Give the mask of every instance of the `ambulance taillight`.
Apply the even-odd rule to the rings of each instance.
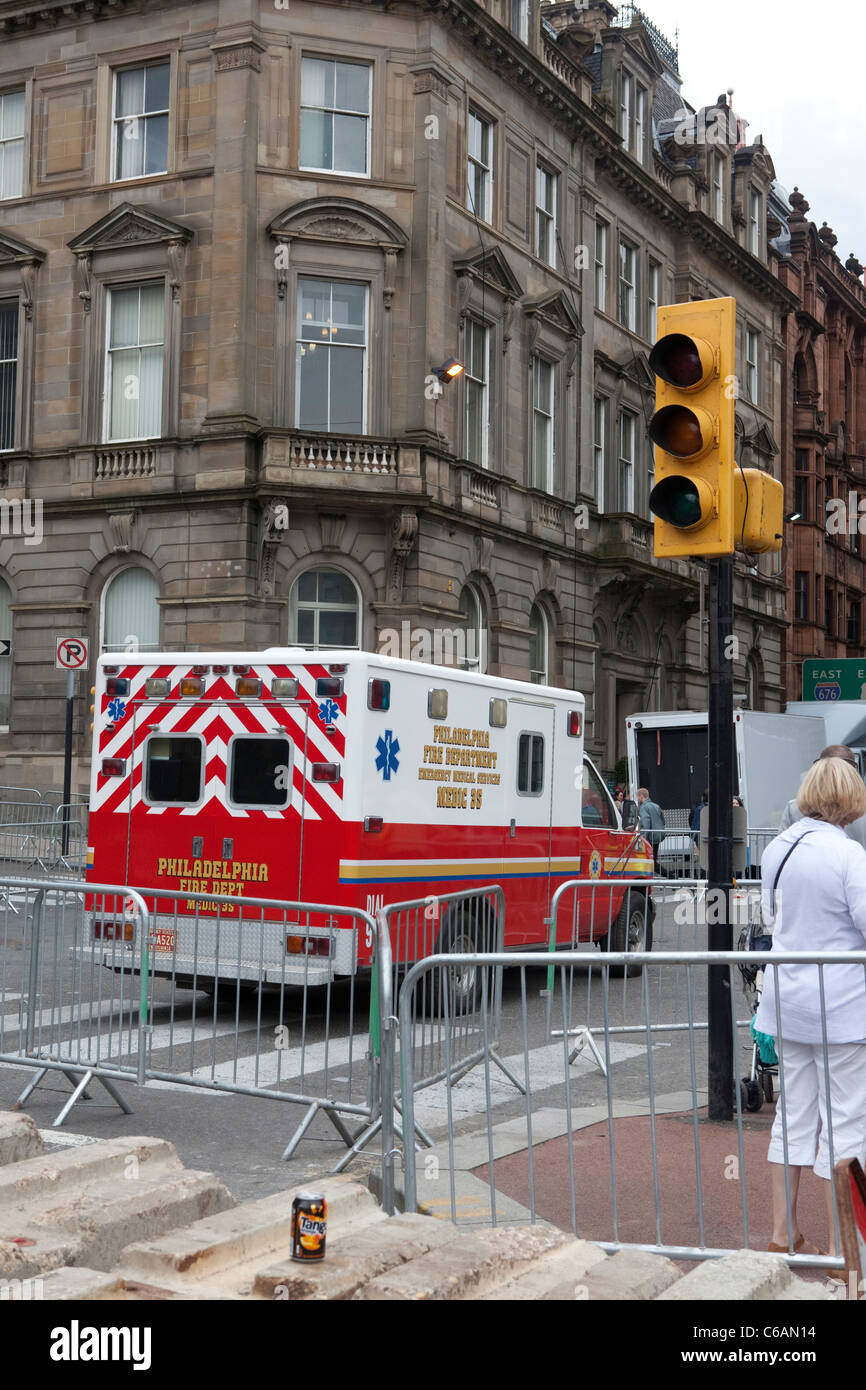
[[[97,940],[113,940],[134,941],[134,924],[130,922],[123,922],[115,920],[93,922],[93,937]]]
[[[312,781],[319,782],[336,783],[340,777],[340,769],[338,764],[331,762],[317,762],[312,764]]]
[[[572,710],[568,712],[567,729],[568,736],[573,737],[579,737],[582,729],[582,713],[579,711]]]
[[[286,935],[286,953],[298,955],[303,954],[324,956],[331,957],[331,945],[330,938],[326,936],[309,937],[298,935]]]
[[[364,831],[368,833],[379,833],[383,830],[384,822],[383,818],[379,816],[367,816],[364,820]]]
[[[126,770],[126,759],[106,757],[102,759],[101,768],[101,772],[104,777],[125,776]]]
[[[390,709],[390,681],[378,678],[370,678],[368,682],[368,709],[386,711]]]

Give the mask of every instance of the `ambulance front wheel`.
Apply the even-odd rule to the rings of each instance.
[[[617,916],[611,925],[608,935],[600,940],[599,945],[602,950],[616,953],[649,952],[652,948],[653,929],[646,896],[627,893]],[[633,977],[640,974],[642,966],[629,964],[624,967],[611,967],[611,975]]]

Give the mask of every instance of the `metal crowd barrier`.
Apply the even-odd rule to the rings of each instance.
[[[610,951],[629,951],[626,963],[612,968],[608,976],[607,1027],[612,1033],[641,1035],[646,1027],[646,999],[651,1005],[653,1032],[669,1034],[686,1031],[690,1025],[690,975],[686,967],[661,969],[656,963],[656,952],[699,952],[708,949],[708,926],[726,912],[733,926],[734,942],[760,914],[760,884],[747,883],[731,888],[721,901],[705,880],[649,880],[569,880],[555,891],[546,923],[549,945],[546,991],[549,1037],[560,1037],[558,989],[566,989],[571,1045],[575,1053],[585,1047],[602,1073],[606,1066],[595,1034],[603,1027],[601,980],[595,966],[608,961]],[[562,966],[562,948],[582,951],[570,966]],[[640,965],[634,953],[653,950],[649,965]],[[691,1026],[707,1029],[705,1012]]]
[[[636,1248],[688,1261],[719,1257],[741,1248],[766,1249],[772,1231],[766,1137],[752,1134],[739,1075],[754,1047],[736,1018],[743,965],[773,970],[782,965],[817,964],[822,1015],[821,1090],[826,1102],[831,1171],[844,1154],[834,1140],[824,986],[825,972],[839,966],[866,968],[866,952],[765,953],[721,952],[608,953],[600,962],[602,1074],[571,1050],[573,996],[566,981],[585,958],[572,951],[557,954],[559,1043],[547,1046],[547,999],[532,992],[549,959],[541,952],[437,956],[412,966],[399,990],[405,1210],[432,1209],[456,1222],[483,1225],[515,1221],[515,1201],[529,1221],[547,1220],[611,1251]],[[439,972],[474,964],[482,971],[481,1023],[492,1016],[493,1000],[484,983],[499,966],[519,974],[519,1008],[512,1019],[511,1062],[523,1083],[523,1095],[506,1102],[497,1091],[490,1057],[480,1058],[485,1093],[479,1101],[480,1124],[471,1138],[471,1157],[460,1163],[461,1133],[449,1110],[435,1152],[418,1161],[414,1139],[417,1097],[412,1030],[417,1002]],[[728,972],[734,1047],[731,1099],[734,1123],[712,1130],[706,1119],[707,1034],[695,1021],[704,1006],[709,965]],[[668,1047],[657,1043],[647,967],[687,972],[687,1026]],[[842,1256],[795,1254],[783,1041],[779,1043],[778,1075],[790,1264],[836,1271],[845,1267]],[[644,1030],[624,1045],[612,1020],[612,997],[619,973],[632,964],[641,970]],[[431,1200],[429,1182],[437,1183],[444,1168],[448,1195]],[[460,1169],[472,1186],[471,1196],[457,1194]],[[765,1194],[759,1207],[754,1200],[755,1176]],[[776,1037],[783,1038],[785,1028],[778,1005]],[[840,1249],[838,1216],[834,1208],[836,1250]],[[580,997],[577,1016],[583,1017],[586,998]],[[815,1201],[826,1219],[824,1196]],[[802,1199],[810,1180],[801,1183]]]
[[[360,930],[376,941],[376,923],[362,910],[317,904],[66,882],[0,879],[25,897],[24,921],[19,925],[5,909],[0,1002],[0,1062],[35,1067],[39,1073],[18,1100],[22,1104],[49,1068],[86,1076],[54,1122],[59,1126],[92,1077],[231,1092],[303,1105],[305,1113],[284,1153],[289,1158],[319,1112],[327,1116],[347,1147],[355,1142],[342,1117],[368,1122],[380,1109],[379,1050],[369,1057],[371,1034],[378,1037],[379,994],[358,983],[355,944]]]
[[[112,1083],[117,1080],[145,1081],[146,976],[136,976],[136,956],[126,948],[129,943],[147,938],[149,921],[146,905],[135,891],[111,885],[74,883],[55,880],[3,878],[0,887],[0,1062],[36,1072],[17,1100],[20,1107],[45,1077],[58,1072],[65,1074],[73,1089],[53,1123],[59,1127],[93,1081],[98,1081],[126,1114],[130,1108]],[[93,957],[88,960],[81,950],[85,940],[85,894],[91,896],[106,947],[114,952],[116,969],[110,972],[99,970]]]
[[[46,875],[55,872],[67,875],[84,872],[86,853],[87,807],[81,804],[55,805],[46,802],[24,801],[18,802],[0,801],[0,863],[5,862],[20,870],[34,869]]]

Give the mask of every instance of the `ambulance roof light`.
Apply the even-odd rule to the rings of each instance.
[[[368,683],[367,705],[370,710],[386,711],[390,709],[390,698],[391,684],[389,680],[378,678],[369,678]]]
[[[500,728],[504,728],[507,724],[508,704],[507,699],[501,698],[491,698],[489,704],[489,723],[491,727]]]
[[[299,695],[299,682],[298,678],[277,677],[272,680],[270,689],[272,698],[297,699]]]
[[[448,712],[448,693],[447,689],[439,688],[435,688],[428,691],[428,717],[435,719],[443,719],[447,718]]]

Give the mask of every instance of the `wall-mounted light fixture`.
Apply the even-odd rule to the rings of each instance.
[[[433,373],[443,384],[454,379],[464,372],[464,364],[454,357],[450,357],[441,366],[432,368]]]

